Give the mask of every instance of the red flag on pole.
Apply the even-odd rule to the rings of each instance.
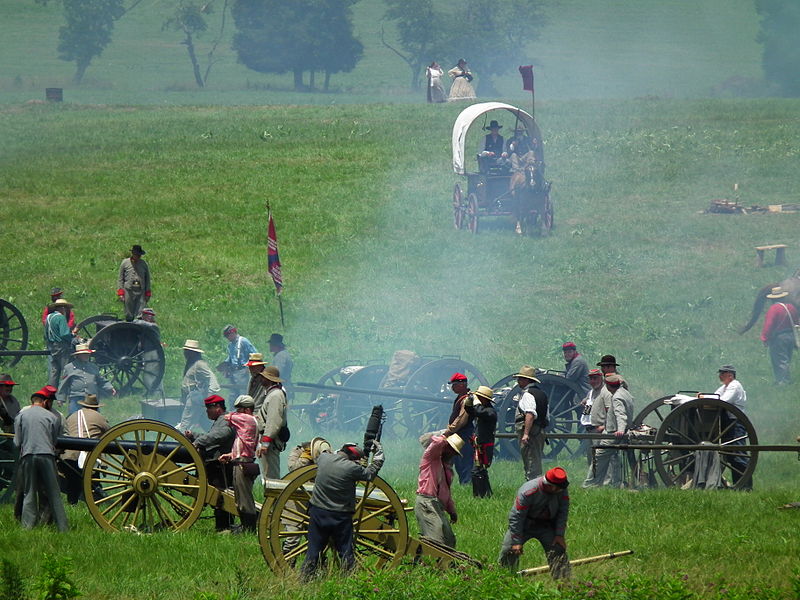
[[[533,68],[532,64],[527,66],[519,66],[519,71],[522,77],[523,83],[523,90],[534,92],[534,81]]]
[[[281,265],[278,252],[278,246],[274,222],[270,210],[269,214],[268,235],[268,269],[276,287],[277,294],[281,294],[283,286],[281,270]]]

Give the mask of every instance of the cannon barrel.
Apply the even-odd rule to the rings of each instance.
[[[131,452],[135,452],[147,455],[153,452],[155,442],[149,441],[116,440],[113,444],[109,444],[104,451],[111,454],[121,455]],[[56,448],[63,450],[70,450],[91,452],[98,445],[99,439],[62,436],[57,439]],[[187,450],[182,447],[178,443],[161,441],[158,445],[158,454],[165,455],[175,452],[172,456],[172,460],[179,463],[192,463],[193,459]]]
[[[311,391],[318,390],[357,395],[362,395],[377,396],[410,400],[419,400],[437,403],[444,403],[449,404],[453,401],[444,397],[440,397],[417,394],[412,394],[379,389],[370,389],[354,388],[346,386],[329,386],[305,382],[293,383],[293,388],[297,391]]]

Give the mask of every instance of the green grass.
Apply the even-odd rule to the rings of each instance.
[[[296,361],[296,380],[313,380],[348,360],[388,359],[394,350],[409,348],[427,355],[457,354],[474,363],[492,383],[525,363],[560,368],[560,343],[572,338],[592,362],[604,352],[617,355],[639,407],[676,389],[714,390],[718,365],[733,361],[748,392],[750,416],[763,443],[789,443],[798,434],[794,410],[798,387],[773,388],[768,359],[755,331],[740,337],[735,330],[746,321],[757,288],[792,273],[796,264],[797,215],[700,215],[712,198],[731,197],[734,182],[744,204],[796,203],[800,104],[795,101],[673,101],[651,99],[625,102],[546,102],[538,109],[558,225],[550,238],[517,238],[505,220],[483,220],[479,236],[452,230],[450,197],[456,178],[450,170],[449,134],[459,106],[207,107],[184,108],[8,105],[0,113],[0,257],[0,295],[20,307],[30,323],[33,347],[41,347],[38,317],[52,285],[64,287],[80,318],[119,308],[114,294],[117,265],[132,242],[144,245],[153,274],[154,297],[167,353],[166,392],[177,397],[182,368],[181,345],[186,338],[200,339],[213,365],[224,355],[221,327],[231,321],[263,351],[270,333],[281,329],[272,286],[265,273],[265,202],[271,202],[277,225],[285,279],[286,337]],[[581,568],[578,576],[600,581],[634,577],[689,576],[685,585],[696,594],[715,584],[774,586],[789,598],[798,555],[797,514],[774,507],[796,499],[796,457],[786,453],[761,455],[754,493],[574,491],[569,541],[573,558],[632,547],[635,557]],[[204,592],[233,595],[238,588],[234,565],[248,569],[247,598],[332,594],[326,584],[299,591],[294,582],[274,579],[261,561],[256,541],[214,537],[208,520],[178,536],[132,537],[102,533],[81,506],[68,510],[75,531],[60,537],[48,531],[23,532],[13,523],[9,507],[0,507],[0,548],[31,577],[44,551],[74,558],[79,588],[90,598],[177,598]],[[459,549],[493,563],[513,494],[521,479],[518,464],[498,463],[491,472],[497,496],[484,503],[457,489]],[[385,475],[405,498],[412,498],[419,451],[415,442],[391,441]],[[44,383],[45,360],[27,357],[12,371],[21,399]],[[787,242],[790,268],[755,268],[754,245]],[[384,592],[423,581],[434,591],[451,579],[414,571],[385,577]],[[475,577],[511,596],[534,588],[493,573]],[[137,399],[111,400],[103,411],[115,422],[138,412]],[[543,563],[541,551],[528,547],[524,567]],[[586,467],[577,461],[565,464],[577,484]],[[294,420],[294,442],[312,436]],[[368,596],[370,583],[364,578],[340,585],[362,586]],[[336,444],[346,441],[345,433],[327,432]],[[86,564],[86,548],[104,559]]]

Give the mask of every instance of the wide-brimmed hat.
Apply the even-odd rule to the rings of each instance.
[[[101,403],[98,403],[98,399],[96,395],[92,394],[87,394],[84,400],[77,401],[79,402],[77,403],[88,408],[97,408],[105,405]]]
[[[0,374],[0,385],[6,385],[13,386],[17,385],[17,383],[13,381],[12,376],[8,373],[2,373],[4,374]]]
[[[547,483],[562,488],[568,487],[569,483],[566,471],[561,467],[555,467],[548,470],[545,474],[545,479]]]
[[[50,385],[47,385],[32,394],[32,396],[39,396],[45,399],[54,399],[58,389]]]
[[[265,367],[265,369],[259,374],[264,378],[270,381],[279,383],[284,381],[280,377],[280,373],[278,368],[272,365]]]
[[[490,130],[494,128],[498,128],[499,129],[503,127],[503,125],[499,124],[497,120],[491,120],[488,126],[486,126],[482,129],[486,130]]]
[[[264,365],[267,363],[263,359],[263,353],[249,353],[249,361],[244,365],[248,367]]]
[[[615,373],[610,373],[605,376],[605,382],[612,386],[618,387],[624,383],[624,379],[619,375]]]
[[[491,401],[493,398],[493,391],[490,387],[481,385],[474,393],[474,395],[487,399]]]
[[[218,404],[225,404],[225,399],[220,396],[215,394],[208,397],[204,399],[204,403],[206,406]]]
[[[729,365],[725,365],[721,366],[718,370],[718,373],[729,372],[734,374],[735,375],[737,371],[736,372],[736,368],[732,365],[728,364]]]
[[[522,377],[530,380],[537,383],[541,383],[539,379],[536,376],[536,369],[533,367],[528,365],[524,365],[514,377],[518,378]]]
[[[455,433],[446,437],[448,444],[460,455],[462,455],[462,449],[464,445],[464,441],[462,437]]]
[[[332,447],[330,443],[325,439],[321,437],[316,437],[311,440],[309,448],[310,448],[309,452],[311,459],[315,462],[322,453],[328,453],[332,452]]]
[[[204,352],[200,347],[199,341],[195,340],[187,339],[182,349],[191,351],[203,354]]]
[[[283,344],[283,336],[280,334],[276,333],[272,333],[268,341],[269,344]]]
[[[615,355],[608,355],[603,355],[598,363],[595,364],[598,366],[621,366],[616,361]]]
[[[59,298],[49,305],[50,310],[55,310],[62,307],[69,309],[73,308],[73,304],[62,298]]]
[[[772,299],[777,299],[785,297],[789,295],[789,292],[785,290],[780,286],[772,287],[771,293],[766,296],[767,298]]]
[[[234,408],[254,408],[255,404],[254,399],[249,395],[244,394],[238,396],[234,402]]]
[[[146,254],[141,245],[138,244],[134,244],[131,249],[129,253],[141,256]]]
[[[75,350],[71,355],[89,354],[93,354],[95,351],[91,349],[87,343],[84,343],[75,345]]]

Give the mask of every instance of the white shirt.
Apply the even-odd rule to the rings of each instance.
[[[720,399],[733,405],[745,412],[746,404],[746,393],[741,384],[736,378],[727,385],[720,386],[715,393],[720,395]]]
[[[532,413],[535,419],[537,416],[536,406],[536,402],[534,396],[525,390],[522,395],[519,401],[518,406],[518,410],[523,413]]]

